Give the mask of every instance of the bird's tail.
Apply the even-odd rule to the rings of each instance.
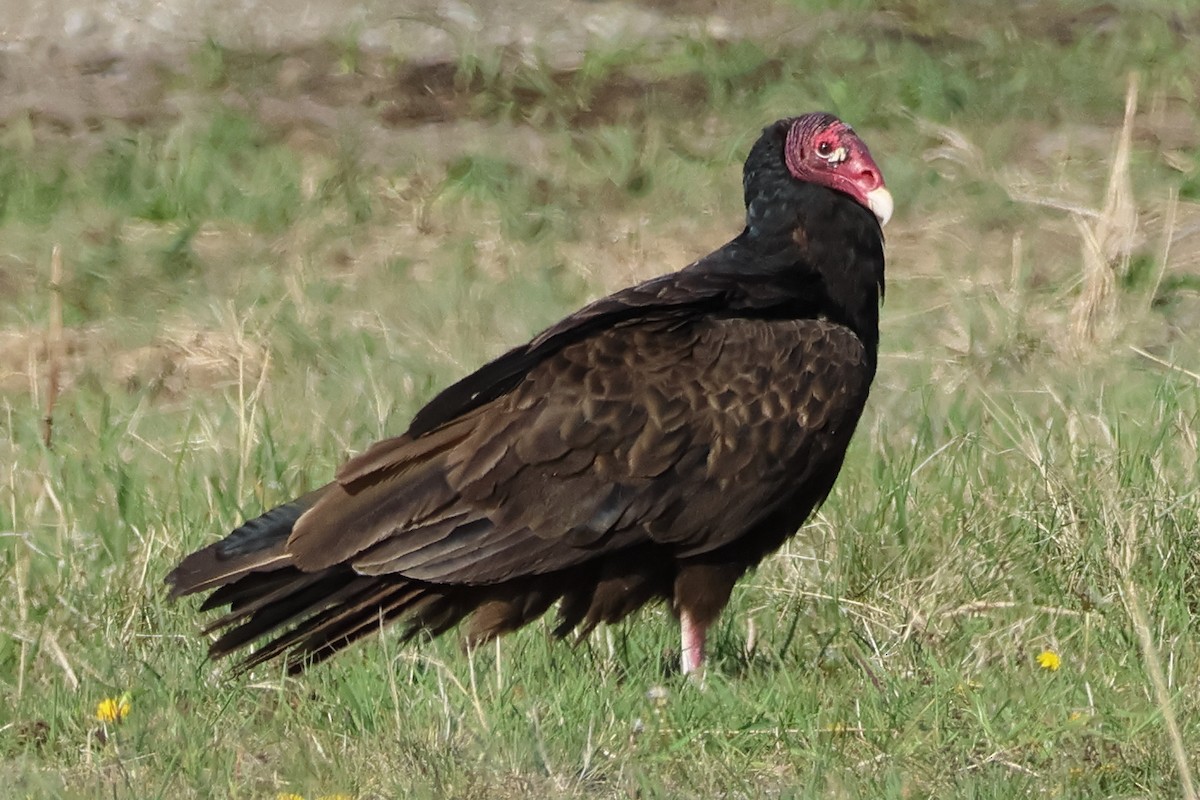
[[[422,632],[436,637],[470,616],[467,640],[477,644],[530,623],[561,599],[555,636],[562,637],[574,631],[582,638],[600,622],[616,622],[656,596],[667,596],[670,584],[668,565],[647,553],[494,584],[477,585],[428,583],[396,574],[362,575],[345,562],[309,572],[295,566],[286,546],[297,519],[329,490],[325,486],[248,521],[220,541],[187,556],[166,578],[172,598],[209,591],[201,611],[227,607],[226,612],[206,626],[204,633],[221,632],[208,648],[210,657],[222,657],[265,639],[238,667],[239,672],[284,655],[289,672],[296,673],[393,622],[404,622],[404,641]]]
[[[188,555],[165,579],[172,599],[211,590],[201,607],[202,611],[228,606],[228,611],[205,627],[204,633],[228,629],[210,645],[209,654],[214,658],[226,655],[337,600],[355,576],[349,570],[333,568],[316,572],[302,572],[293,566],[286,545],[297,520],[328,490],[326,486],[270,510],[238,527],[221,540]],[[246,669],[279,654],[296,641],[293,632],[269,642],[241,666]]]
[[[436,636],[476,613],[471,638],[477,642],[519,627],[539,615],[564,592],[562,585],[517,588],[513,586],[474,587],[438,585],[409,579],[399,575],[360,575],[345,563],[314,571],[298,570],[286,549],[289,538],[299,517],[322,497],[329,487],[322,487],[243,524],[223,539],[189,555],[166,577],[171,599],[208,591],[201,611],[227,607],[226,612],[206,625],[204,633],[221,632],[209,647],[210,658],[226,656],[261,639],[267,640],[237,666],[240,672],[285,654],[289,671],[295,673],[330,656],[360,638],[402,618],[406,623],[405,640],[421,632]]]

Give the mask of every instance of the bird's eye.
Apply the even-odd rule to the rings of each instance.
[[[816,151],[821,157],[828,157],[834,150],[833,145],[827,141],[822,141],[817,144]]]

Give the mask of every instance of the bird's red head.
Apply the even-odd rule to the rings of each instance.
[[[812,182],[848,195],[875,214],[881,225],[885,225],[893,212],[893,200],[885,185],[881,171],[871,156],[867,147],[850,126],[834,116],[826,113],[809,113],[794,119],[786,136],[785,159],[788,170],[797,180]]]

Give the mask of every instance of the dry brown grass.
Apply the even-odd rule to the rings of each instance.
[[[1118,277],[1126,272],[1139,236],[1138,219],[1129,165],[1134,122],[1137,111],[1138,78],[1131,75],[1125,101],[1124,120],[1110,161],[1108,181],[1103,203],[1097,212],[1087,215],[1076,213],[1072,215],[1081,239],[1082,288],[1070,314],[1072,333],[1077,348],[1087,348],[1111,339],[1114,334],[1116,301],[1114,294],[1114,285]]]

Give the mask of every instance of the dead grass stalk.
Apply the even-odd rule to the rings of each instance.
[[[62,291],[63,273],[61,246],[54,244],[51,255],[50,296],[49,316],[46,345],[48,376],[48,381],[43,420],[43,442],[48,449],[52,447],[53,423],[54,409],[59,395],[63,361],[65,356],[63,325]]]
[[[1136,238],[1138,222],[1129,167],[1133,126],[1138,100],[1138,82],[1136,74],[1129,79],[1125,102],[1124,119],[1111,162],[1104,202],[1096,216],[1073,213],[1073,219],[1080,235],[1082,251],[1082,289],[1070,314],[1072,335],[1077,347],[1084,347],[1110,338],[1113,332],[1113,319],[1116,306],[1114,292],[1116,276],[1127,270]]]

